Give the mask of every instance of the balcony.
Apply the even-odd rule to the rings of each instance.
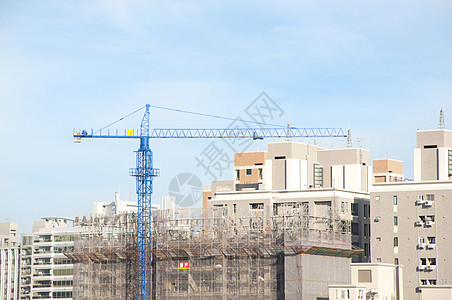
[[[431,207],[433,205],[433,201],[429,200],[425,201],[424,200],[423,207]]]
[[[433,221],[429,220],[428,219],[425,223],[425,226],[428,227],[432,227],[434,223]]]
[[[425,271],[433,271],[436,267],[436,265],[427,265],[429,266],[425,266]]]

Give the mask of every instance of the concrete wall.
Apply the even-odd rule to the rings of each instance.
[[[413,182],[397,183],[375,184],[371,190],[372,244],[372,261],[394,264],[396,258],[399,264],[404,266],[404,278],[403,282],[406,299],[418,299],[417,287],[424,284],[431,285],[434,281],[438,285],[444,285],[452,282],[452,251],[452,240],[449,233],[452,226],[452,208],[450,204],[452,197],[452,181],[435,181],[433,182]],[[425,264],[430,265],[429,260],[436,259],[436,265],[432,271],[419,271],[418,266],[422,264],[422,259],[426,259]],[[431,206],[421,205],[415,205],[418,199],[427,199],[427,194],[434,195],[435,199]],[[432,216],[435,220],[431,226],[421,225],[416,227],[415,222],[421,219],[430,219]],[[427,238],[435,239],[434,245],[430,249],[425,246],[421,248],[418,246],[420,238],[423,238],[426,244],[431,244]],[[394,226],[394,217],[398,217],[398,226]],[[394,246],[394,238],[398,238],[398,246]],[[394,196],[397,196],[397,205],[394,205]]]
[[[285,258],[285,299],[290,300],[299,300],[297,299],[309,300],[328,299],[328,285],[333,284],[346,284],[350,282],[350,258],[345,258],[324,256],[308,255],[304,254]]]
[[[376,173],[384,173],[388,172],[396,174],[403,174],[403,162],[399,160],[396,160],[387,158],[385,159],[374,159],[373,162],[373,172]]]
[[[441,129],[436,130],[423,130],[417,131],[417,147],[414,153],[415,180],[420,180],[424,181],[431,180],[448,180],[450,179],[448,167],[449,160],[448,155],[448,150],[452,150],[452,131]]]
[[[443,285],[445,286],[434,286],[422,287],[421,290],[421,295],[420,300],[439,300],[437,299],[446,300],[452,300],[452,286],[448,285]]]

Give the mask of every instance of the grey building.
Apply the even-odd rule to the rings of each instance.
[[[426,288],[431,292],[430,286],[447,285],[452,284],[452,240],[450,232],[452,208],[450,204],[452,197],[452,182],[450,177],[452,170],[452,131],[443,130],[423,130],[417,132],[417,147],[414,152],[415,181],[375,183],[371,188],[372,260],[376,262],[400,264],[404,266],[404,278],[403,282],[406,299],[422,299],[422,290]]]

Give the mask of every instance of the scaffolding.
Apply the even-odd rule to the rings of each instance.
[[[296,297],[309,290],[312,295],[327,296],[327,284],[348,283],[350,257],[360,253],[361,249],[351,249],[350,221],[335,218],[309,216],[302,206],[280,204],[270,215],[255,209],[247,215],[229,214],[225,208],[160,210],[152,211],[152,299],[287,299],[292,295]],[[134,299],[136,283],[135,248],[136,219],[132,214],[114,217],[124,222],[100,219],[81,226],[83,231],[75,242],[74,252],[66,254],[74,261],[74,299]],[[308,264],[334,275],[312,276],[302,269],[302,264]],[[311,257],[322,257],[319,261],[312,260]]]
[[[104,216],[95,216],[76,218],[74,226],[79,227],[79,232],[75,239],[73,252],[64,254],[71,259],[74,263],[74,280],[73,299],[81,299],[86,300],[99,299],[123,300],[136,298],[136,216],[133,214],[122,214],[110,217]]]

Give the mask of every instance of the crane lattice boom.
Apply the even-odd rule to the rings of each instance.
[[[80,143],[82,138],[111,138],[140,139],[140,147],[136,153],[136,168],[130,169],[130,175],[136,177],[136,188],[138,201],[137,264],[137,300],[144,300],[151,299],[151,249],[152,245],[151,228],[151,197],[153,189],[153,178],[159,175],[159,170],[153,167],[153,154],[149,146],[149,139],[156,138],[250,138],[254,139],[273,138],[309,138],[332,137],[347,137],[341,128],[298,128],[287,126],[287,128],[245,128],[203,129],[149,129],[150,104],[147,104],[144,116],[139,130],[110,131],[110,130],[89,131],[84,130],[80,131],[74,131],[73,136],[75,142]]]

